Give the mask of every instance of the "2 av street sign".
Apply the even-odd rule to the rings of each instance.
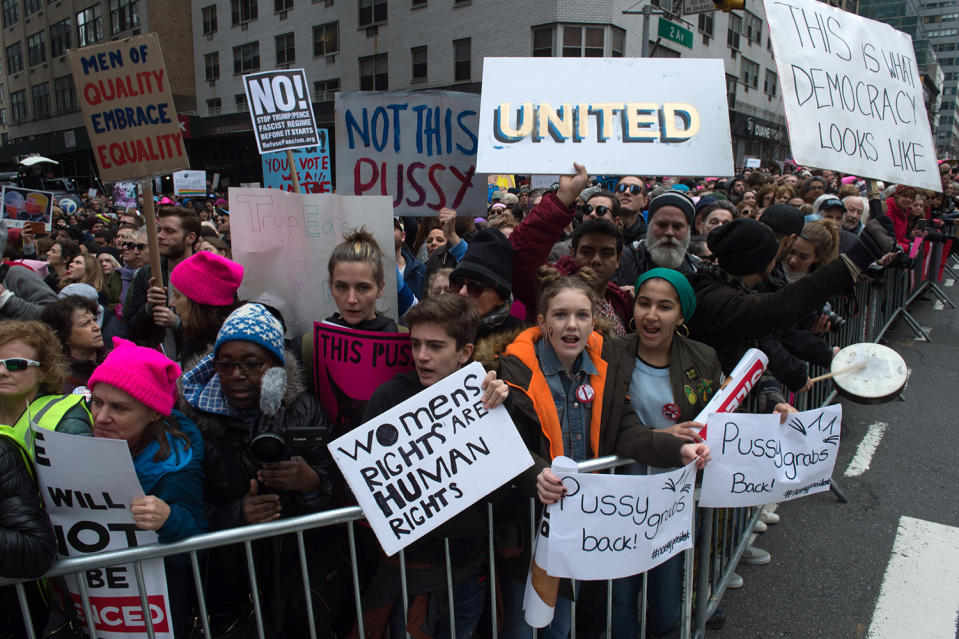
[[[693,49],[693,32],[677,24],[660,17],[658,25],[658,33],[659,37],[675,42],[690,49]]]

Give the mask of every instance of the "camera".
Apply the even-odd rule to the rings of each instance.
[[[290,459],[295,456],[299,456],[309,459],[313,450],[325,446],[327,429],[312,427],[290,427],[281,432],[265,431],[258,434],[249,442],[250,451],[255,461],[262,465],[267,465]]]
[[[829,302],[825,302],[819,312],[820,315],[825,315],[830,323],[830,330],[834,332],[838,331],[846,324],[846,319],[839,315],[833,311]]]

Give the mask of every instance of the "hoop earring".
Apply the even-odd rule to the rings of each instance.
[[[636,332],[635,317],[631,317],[627,325],[627,328],[629,332]]]
[[[675,328],[675,333],[683,337],[689,337],[689,330],[685,323],[682,323]]]

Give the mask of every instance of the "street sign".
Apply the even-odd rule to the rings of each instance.
[[[658,25],[658,33],[659,37],[675,42],[692,50],[693,44],[693,34],[691,30],[686,29],[675,23],[660,17]]]
[[[683,7],[683,14],[686,15],[707,12],[717,10],[713,0],[684,0]]]

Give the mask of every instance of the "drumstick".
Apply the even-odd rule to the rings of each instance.
[[[809,380],[810,383],[814,383],[820,381],[842,374],[860,371],[866,367],[866,362],[861,362],[861,363],[841,369],[815,377]]]

